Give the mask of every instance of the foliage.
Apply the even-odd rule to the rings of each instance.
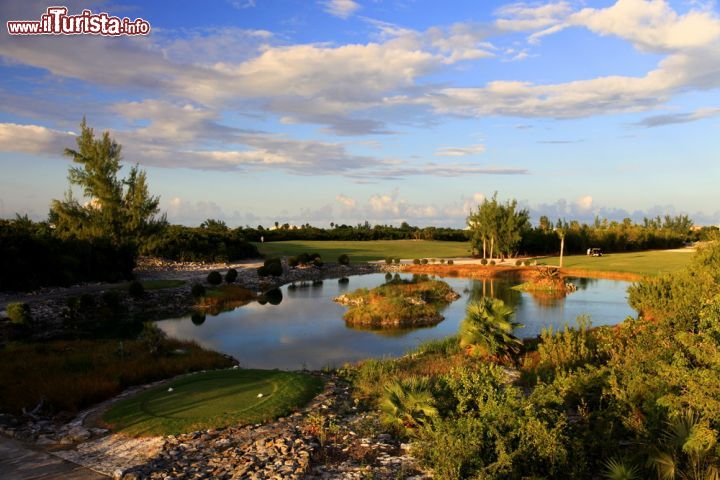
[[[145,344],[138,340],[101,339],[97,340],[59,340],[35,343],[9,344],[0,351],[0,410],[12,413],[20,413],[23,408],[31,411],[42,399],[49,412],[69,411],[73,412],[117,395],[126,388],[133,385],[139,385],[193,371],[227,367],[231,366],[231,361],[222,354],[201,349],[197,344],[164,338],[160,355],[152,355]],[[180,349],[182,354],[172,353]]]
[[[345,296],[345,303],[350,307],[343,317],[346,322],[352,325],[360,325],[373,328],[417,326],[437,323],[444,318],[439,314],[438,309],[457,299],[458,295],[444,282],[437,280],[417,279],[410,281],[391,281],[370,290],[364,289],[359,289]]]
[[[55,226],[55,234],[62,238],[73,238],[85,240],[106,239],[114,246],[139,245],[145,239],[158,232],[166,224],[165,217],[155,218],[159,210],[159,197],[152,197],[148,190],[146,173],[135,166],[131,168],[127,177],[123,179],[118,178],[122,165],[121,146],[105,131],[101,138],[96,138],[93,129],[88,127],[84,118],[80,124],[81,132],[77,139],[77,150],[66,149],[65,154],[70,157],[77,166],[70,168],[68,178],[71,187],[63,201],[53,200],[49,219]],[[72,189],[74,185],[81,190],[86,203],[82,203],[75,198]]]
[[[63,238],[56,236],[48,223],[35,223],[24,217],[19,217],[14,220],[0,220],[0,290],[31,290],[44,286],[68,286],[72,284],[90,281],[107,281],[114,282],[132,277],[132,272],[135,265],[135,248],[130,245],[115,246],[110,240],[102,238],[93,239]]]
[[[23,302],[16,303],[9,303],[6,308],[6,312],[8,317],[12,323],[19,324],[25,324],[29,323],[32,319],[31,314],[30,307],[27,303]]]
[[[213,271],[208,274],[206,279],[209,284],[212,285],[218,285],[222,283],[222,277],[220,273],[216,271]]]
[[[523,232],[529,228],[529,212],[524,209],[518,209],[516,200],[510,200],[504,203],[498,202],[496,192],[492,198],[483,200],[477,211],[470,214],[467,219],[467,223],[472,233],[471,243],[474,250],[482,253],[482,257],[486,258],[487,252],[493,259],[496,249],[500,257],[514,256],[522,238]]]
[[[204,286],[200,283],[196,283],[192,285],[191,289],[191,293],[194,298],[198,298],[202,297],[206,294],[206,290]]]
[[[262,277],[273,276],[277,277],[283,275],[283,269],[282,264],[280,258],[271,258],[265,260],[263,266],[258,268],[257,271],[258,275]]]
[[[342,265],[349,265],[350,263],[350,257],[346,254],[341,254],[338,258],[338,263]],[[386,263],[391,263],[387,260],[389,259],[386,259]]]
[[[459,333],[460,341],[460,347],[465,349],[469,353],[476,356],[489,357],[506,357],[510,354],[518,351],[522,342],[513,335],[512,331],[522,325],[511,320],[514,311],[501,300],[488,297],[484,297],[480,300],[469,304],[466,310],[466,316],[461,324]]]
[[[225,275],[225,282],[229,284],[235,282],[238,276],[238,273],[236,269],[232,268],[228,269],[228,270]]]
[[[379,404],[380,411],[382,412],[381,421],[395,431],[402,435],[411,435],[422,425],[430,419],[437,416],[438,412],[434,405],[435,401],[430,388],[430,383],[427,377],[411,377],[396,381],[385,386],[384,393]]]
[[[145,289],[142,283],[134,279],[128,286],[128,292],[131,297],[135,298],[139,298],[143,296],[145,292]]]
[[[159,257],[177,261],[208,262],[230,262],[250,258],[259,258],[260,254],[255,246],[248,242],[241,229],[223,229],[213,225],[208,225],[206,220],[205,227],[196,228],[177,225],[168,226],[161,233],[154,236],[141,246],[140,253],[144,255]]]

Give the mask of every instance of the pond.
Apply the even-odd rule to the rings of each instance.
[[[232,355],[246,368],[317,369],[329,366],[335,367],[366,358],[402,355],[426,340],[442,338],[456,333],[463,318],[467,303],[486,295],[502,299],[515,309],[515,320],[525,325],[515,333],[522,338],[536,337],[546,325],[561,328],[568,323],[574,326],[576,317],[588,314],[594,326],[616,324],[634,313],[627,303],[627,282],[611,280],[579,278],[568,279],[578,287],[577,291],[562,299],[540,299],[510,288],[517,283],[508,279],[476,280],[456,278],[442,278],[462,297],[442,310],[445,320],[433,327],[395,331],[370,331],[347,327],[342,319],[346,308],[332,301],[334,296],[360,288],[372,288],[386,281],[384,273],[350,277],[348,283],[341,283],[336,279],[296,286],[284,286],[276,296],[263,305],[256,302],[200,320],[189,317],[159,321],[157,325],[170,336],[185,340],[193,340],[205,347]],[[401,278],[413,277],[402,273]]]

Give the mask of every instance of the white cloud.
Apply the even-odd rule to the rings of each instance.
[[[635,125],[647,127],[655,127],[673,124],[693,122],[694,121],[714,117],[720,115],[720,108],[703,108],[692,112],[674,113],[651,116],[643,119],[635,124]]]
[[[321,2],[324,6],[325,11],[330,14],[339,18],[346,19],[356,12],[361,7],[358,3],[352,0],[329,0]]]
[[[66,132],[50,129],[42,126],[34,125],[22,125],[11,123],[0,123],[0,151],[10,151],[34,154],[50,154],[60,156],[63,154],[65,148],[75,147],[75,134],[71,132]]]
[[[584,210],[590,210],[593,206],[593,197],[588,195],[587,195],[577,199],[575,203],[578,207],[579,209]]]
[[[338,194],[336,197],[337,202],[341,204],[344,207],[348,209],[353,209],[355,208],[357,204],[356,200],[350,197],[348,197],[342,194]]]
[[[485,152],[486,148],[483,144],[478,144],[469,146],[465,147],[447,147],[439,148],[434,155],[439,156],[446,156],[455,157],[473,155],[479,154]]]

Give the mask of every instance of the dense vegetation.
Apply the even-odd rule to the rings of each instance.
[[[370,328],[394,328],[413,327],[436,324],[444,318],[438,311],[440,307],[445,306],[459,297],[445,282],[417,277],[412,280],[391,280],[384,284],[370,290],[366,289],[359,289],[354,292],[335,298],[338,302],[350,307],[343,317],[348,324],[363,326]]]
[[[414,355],[392,360],[366,362],[346,372],[353,381],[357,398],[378,409],[387,428],[412,441],[416,455],[441,478],[521,479],[526,478],[591,479],[601,477],[611,479],[714,479],[720,470],[718,439],[720,432],[720,243],[703,248],[684,271],[640,282],[630,290],[630,303],[641,312],[637,318],[629,318],[616,327],[590,328],[588,320],[579,318],[577,326],[556,333],[547,329],[537,341],[528,341],[518,351],[503,304],[497,301],[469,308],[467,320],[459,336],[422,346]]]
[[[351,241],[388,240],[432,240],[465,242],[469,239],[466,231],[462,229],[435,227],[423,227],[411,226],[405,221],[398,227],[390,225],[377,225],[371,226],[368,222],[356,225],[338,225],[331,223],[330,228],[321,228],[307,224],[299,226],[280,225],[277,221],[273,229],[261,226],[240,228],[242,233],[249,241],[260,242],[261,238],[266,242],[297,240]]]
[[[193,371],[232,366],[232,361],[222,354],[205,350],[195,344],[166,338],[156,329],[149,327],[136,339],[107,339],[59,340],[29,344],[7,344],[0,352],[0,412],[20,413],[24,409],[29,411],[40,405],[43,412],[56,413],[63,411],[73,412],[117,395],[129,386],[139,385]]]
[[[230,262],[250,258],[258,258],[260,255],[255,246],[247,241],[242,229],[230,229],[223,225],[210,225],[206,222],[198,228],[175,225],[169,226],[162,231],[152,236],[141,246],[140,253],[144,255],[153,256],[179,261],[208,262]]]

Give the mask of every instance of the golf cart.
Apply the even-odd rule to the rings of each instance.
[[[599,257],[603,256],[602,250],[599,248],[589,248],[587,251],[587,255],[590,256],[595,257]]]

